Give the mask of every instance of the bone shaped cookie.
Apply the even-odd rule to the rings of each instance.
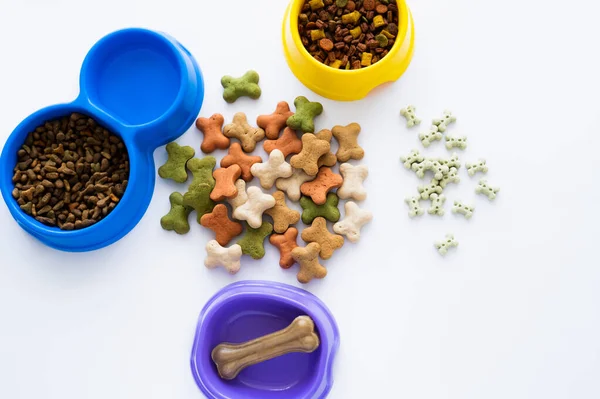
[[[360,209],[358,205],[352,201],[348,201],[345,205],[345,216],[343,220],[334,224],[333,229],[336,233],[346,236],[350,242],[354,243],[359,241],[361,228],[372,220],[373,216],[371,212]]]
[[[452,208],[452,212],[456,214],[462,214],[466,219],[470,219],[472,217],[474,210],[475,212],[475,207],[466,205],[459,201],[454,201],[454,205]]]
[[[256,148],[256,143],[264,139],[265,133],[263,129],[259,128],[255,128],[249,125],[246,115],[242,112],[239,112],[234,115],[233,122],[224,127],[223,132],[226,137],[233,138],[240,140],[242,148],[245,152],[251,152]]]
[[[213,269],[220,266],[224,267],[230,274],[235,274],[240,270],[241,264],[240,260],[242,255],[242,248],[236,244],[228,248],[223,247],[215,240],[210,240],[206,246],[207,256],[205,260],[205,266],[210,269]]]
[[[361,126],[357,123],[352,123],[346,126],[337,125],[333,127],[332,132],[333,135],[339,143],[339,147],[336,155],[339,162],[346,162],[351,159],[360,160],[364,157],[365,153],[358,143],[358,137],[361,131]]]
[[[368,168],[364,165],[353,165],[348,163],[340,164],[340,172],[343,177],[343,181],[342,185],[337,192],[339,198],[344,199],[353,199],[357,201],[362,201],[366,199],[367,193],[363,185],[364,180],[368,177]]]
[[[319,347],[320,341],[314,330],[314,321],[308,316],[298,316],[289,326],[284,329],[241,344],[222,343],[215,347],[211,353],[211,357],[217,368],[219,375],[226,380],[233,380],[244,368],[290,353],[311,353]]]
[[[433,125],[438,127],[439,132],[445,132],[449,124],[456,122],[456,117],[452,115],[452,112],[448,110],[445,110],[442,117],[438,119],[434,119],[432,123],[433,123]]]
[[[400,160],[403,162],[405,168],[410,169],[412,169],[412,164],[423,162],[425,158],[420,153],[418,150],[413,149],[409,154],[405,156],[401,156]]]
[[[459,243],[455,240],[454,235],[450,234],[446,234],[446,239],[442,241],[438,241],[434,244],[439,253],[443,256],[445,256],[450,248],[454,247],[458,247]]]
[[[438,181],[438,185],[444,189],[450,183],[452,183],[456,184],[460,183],[460,178],[458,175],[458,171],[456,167],[451,167],[449,171],[444,175],[442,179]]]
[[[256,229],[260,228],[262,224],[262,218],[263,214],[266,210],[274,207],[276,203],[275,198],[271,195],[263,193],[260,188],[252,186],[247,189],[248,200],[242,205],[236,208],[232,215],[235,219],[247,221],[248,225],[253,228]]]
[[[317,138],[314,134],[307,133],[302,136],[302,143],[303,145],[302,150],[299,154],[292,156],[291,161],[290,159],[291,166],[297,169],[302,169],[307,174],[311,176],[317,175],[319,169],[318,162],[321,157],[330,151],[330,144],[328,141]]]
[[[421,140],[422,144],[425,148],[429,147],[433,142],[434,141],[438,141],[442,140],[443,136],[441,132],[439,130],[437,126],[431,126],[429,130],[425,132],[420,133],[419,138]]]
[[[316,178],[310,182],[302,183],[301,190],[302,194],[312,199],[315,204],[320,205],[325,204],[327,197],[327,193],[333,189],[338,188],[342,185],[343,179],[341,176],[335,173],[328,167],[321,167]]]
[[[278,138],[280,132],[286,125],[287,119],[293,115],[294,113],[290,111],[289,105],[286,101],[282,101],[277,104],[276,109],[272,114],[268,115],[260,115],[257,119],[257,125],[261,128],[265,130],[266,135],[268,139],[274,140]]]
[[[429,208],[428,213],[432,215],[442,216],[446,213],[443,207],[446,200],[446,197],[442,194],[432,193],[430,196],[431,203],[431,207]]]
[[[412,105],[407,106],[407,107],[400,110],[400,115],[404,117],[406,119],[407,123],[407,128],[410,128],[421,123],[421,119],[417,118],[415,114],[416,108]]]
[[[278,178],[287,178],[291,176],[293,172],[291,167],[285,160],[283,153],[279,150],[275,148],[270,154],[267,162],[254,164],[251,168],[252,175],[258,178],[262,187],[266,189],[272,188]]]
[[[478,184],[478,185],[474,191],[478,194],[486,195],[490,201],[494,200],[496,198],[497,194],[500,190],[499,188],[490,186],[487,181],[488,180],[482,179],[481,179]]]
[[[473,163],[466,163],[466,166],[469,176],[473,176],[478,172],[484,173],[484,174],[488,172],[488,169],[487,164],[485,159],[479,159],[477,162]]]
[[[301,185],[306,182],[313,180],[317,177],[306,174],[303,170],[293,168],[293,174],[289,178],[283,179],[277,179],[276,184],[277,189],[285,192],[291,201],[298,201],[301,196]]]
[[[406,204],[409,206],[409,216],[412,218],[423,215],[425,211],[424,210],[420,205],[421,196],[416,196],[414,197],[409,197],[405,199]]]
[[[446,147],[449,151],[453,148],[458,148],[464,151],[467,147],[467,137],[465,136],[452,135],[448,134],[445,138],[446,142]]]
[[[327,273],[327,269],[319,263],[319,256],[321,249],[319,244],[315,242],[311,242],[305,247],[297,247],[292,250],[292,258],[299,264],[300,270],[297,275],[297,279],[301,284],[306,284],[315,279],[322,279],[326,277]]]
[[[232,206],[232,210],[235,212],[236,209],[247,202],[248,196],[246,190],[246,183],[243,179],[239,179],[235,182],[235,186],[237,190],[237,196],[227,199],[227,202]]]
[[[412,164],[412,169],[419,178],[424,178],[426,171],[431,170],[434,174],[434,178],[437,180],[441,180],[444,176],[449,171],[449,167],[440,163],[440,162],[434,159],[426,159],[422,162]]]

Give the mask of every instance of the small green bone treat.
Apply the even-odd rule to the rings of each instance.
[[[164,230],[173,231],[180,235],[188,233],[190,229],[188,217],[193,208],[188,207],[183,204],[183,195],[178,192],[173,192],[169,198],[171,206],[169,213],[161,218],[161,225]]]
[[[417,118],[415,114],[416,108],[412,105],[407,106],[407,107],[400,110],[400,115],[404,117],[407,121],[407,128],[410,128],[421,123],[421,119]]]
[[[434,179],[433,179],[430,184],[423,186],[418,186],[418,191],[420,194],[422,199],[425,200],[430,199],[432,193],[433,194],[442,194],[443,190],[438,181]]]
[[[420,154],[418,150],[414,149],[406,156],[401,156],[400,160],[403,162],[405,168],[410,169],[411,169],[413,164],[421,162],[423,162],[425,158]]]
[[[287,119],[287,126],[293,129],[301,131],[304,133],[314,133],[315,129],[314,123],[314,119],[323,112],[323,105],[317,102],[310,102],[306,97],[300,96],[295,99],[294,104],[296,108],[296,113]]]
[[[264,240],[273,232],[273,225],[265,221],[258,229],[254,229],[246,224],[246,232],[242,238],[237,243],[242,249],[242,253],[258,260],[265,256]]]
[[[424,178],[426,171],[430,170],[434,173],[434,177],[437,181],[443,179],[445,175],[449,172],[449,168],[447,165],[443,165],[438,161],[434,159],[426,159],[422,162],[413,164],[412,169],[419,178]]]
[[[327,220],[334,223],[340,220],[340,213],[338,208],[339,198],[335,193],[329,193],[326,198],[326,203],[322,205],[316,205],[310,198],[303,196],[300,200],[300,204],[303,210],[302,215],[302,222],[308,225],[311,225],[314,219],[318,217],[323,217]]]
[[[459,157],[457,153],[452,153],[450,159],[438,159],[438,160],[441,164],[446,165],[450,168],[453,168],[460,169],[462,165],[460,161]]]
[[[445,256],[448,252],[448,250],[454,247],[458,247],[459,243],[455,239],[453,234],[447,234],[445,240],[435,242],[435,247],[442,256]]]
[[[458,148],[464,151],[467,147],[467,137],[465,136],[452,135],[448,134],[445,138],[446,142],[446,147],[449,151],[450,150],[454,148]]]
[[[446,197],[442,194],[432,193],[430,196],[431,203],[431,207],[428,209],[428,213],[432,215],[442,216],[446,213],[443,207],[446,200]]]
[[[179,146],[177,143],[173,142],[166,145],[166,150],[168,154],[168,161],[158,169],[159,176],[164,179],[171,179],[178,183],[183,183],[187,181],[188,175],[186,168],[186,163],[195,156],[194,148],[187,146]]]
[[[233,103],[238,99],[245,96],[254,99],[258,99],[261,95],[261,90],[258,84],[259,82],[259,75],[256,71],[250,70],[241,77],[239,78],[235,78],[231,76],[225,76],[221,79],[221,83],[224,89],[223,96],[224,100],[229,103]]]
[[[488,180],[481,179],[478,185],[474,191],[478,194],[486,195],[490,201],[494,200],[496,198],[497,194],[500,190],[499,188],[490,186],[487,181]]]
[[[193,180],[183,198],[183,204],[196,210],[198,223],[203,215],[212,212],[215,202],[210,199],[210,194],[215,186],[215,180],[212,173],[216,163],[216,159],[210,155],[201,159],[194,158],[187,162],[187,167],[193,175]]]
[[[456,122],[456,117],[452,115],[452,111],[446,110],[441,118],[432,120],[433,125],[438,127],[439,132],[445,132],[450,124]]]
[[[466,219],[470,219],[475,211],[475,207],[466,205],[459,201],[454,201],[454,204],[452,208],[452,212],[456,214],[462,214]]]
[[[409,206],[409,216],[412,218],[423,215],[425,211],[421,206],[420,208],[420,202],[421,198],[420,196],[417,196],[413,197],[409,197],[405,199],[405,203]]]
[[[442,188],[442,189],[446,188],[447,185],[451,183],[457,184],[460,183],[460,178],[458,175],[458,169],[455,167],[451,167],[448,173],[447,172],[444,176],[438,183]]]
[[[469,176],[474,176],[477,172],[486,173],[488,172],[488,168],[485,159],[480,159],[480,160],[474,163],[466,163],[466,166]]]
[[[431,126],[429,130],[426,132],[420,133],[419,138],[421,141],[422,145],[426,148],[430,146],[434,141],[441,141],[443,137],[443,136],[441,132],[439,132],[438,127],[434,126]]]

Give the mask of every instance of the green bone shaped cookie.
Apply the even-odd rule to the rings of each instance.
[[[296,108],[296,113],[287,119],[287,126],[293,129],[302,131],[304,133],[313,133],[315,130],[314,119],[323,112],[323,105],[317,102],[310,102],[306,97],[300,96],[295,99],[294,104]]]
[[[171,208],[168,214],[162,217],[160,222],[163,229],[170,231],[174,231],[180,235],[188,233],[190,229],[188,217],[193,208],[185,206],[183,196],[180,192],[174,192],[169,197]]]
[[[233,103],[241,97],[245,96],[254,99],[258,99],[261,95],[261,90],[258,84],[259,80],[259,75],[256,71],[250,70],[241,77],[239,78],[235,78],[231,76],[222,76],[221,83],[224,89],[223,96],[224,100],[229,103]]]
[[[241,246],[243,254],[250,256],[254,259],[262,259],[265,255],[264,241],[273,231],[273,225],[265,221],[257,230],[252,228],[246,224],[246,232],[242,238],[236,243]]]
[[[187,146],[179,146],[177,143],[173,142],[166,145],[166,150],[168,154],[168,161],[158,169],[159,176],[164,179],[171,179],[178,183],[183,183],[187,181],[188,177],[186,166],[187,161],[194,157],[195,153],[194,148]]]
[[[212,212],[215,202],[210,199],[210,194],[215,186],[215,180],[212,174],[216,163],[216,159],[210,155],[201,159],[194,158],[187,162],[187,167],[191,172],[193,176],[193,180],[183,198],[183,204],[196,210],[198,223],[203,215]]]
[[[316,205],[310,198],[303,196],[300,200],[300,204],[303,210],[302,215],[302,220],[306,225],[311,225],[314,219],[318,217],[323,217],[327,220],[334,223],[340,220],[340,213],[338,207],[339,197],[334,193],[329,193],[326,198],[326,203],[322,205]]]

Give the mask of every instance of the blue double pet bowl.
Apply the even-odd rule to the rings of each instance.
[[[47,245],[60,250],[75,252],[91,251],[111,244],[124,236],[135,227],[147,209],[153,193],[156,173],[153,158],[153,150],[180,137],[192,124],[200,111],[204,95],[204,85],[201,71],[192,55],[175,39],[165,34],[143,29],[126,29],[109,34],[96,43],[85,58],[80,75],[80,95],[71,103],[51,106],[34,113],[19,124],[9,137],[4,147],[0,160],[0,188],[3,197],[13,217],[23,229]],[[25,141],[28,134],[47,121],[70,115],[74,112],[81,113],[89,116],[108,129],[121,137],[127,149],[130,163],[130,174],[127,188],[120,202],[108,216],[96,224],[84,229],[73,231],[64,231],[56,227],[48,227],[23,212],[11,193],[14,187],[12,182],[13,170],[17,162],[17,152]]]

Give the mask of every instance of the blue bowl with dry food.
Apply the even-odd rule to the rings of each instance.
[[[328,395],[333,383],[332,369],[340,338],[338,328],[333,316],[324,303],[311,293],[295,287],[279,283],[260,281],[245,281],[232,284],[219,291],[206,305],[200,315],[191,357],[192,373],[201,391],[210,399],[323,399]],[[320,343],[319,347],[313,353],[290,353],[246,368],[233,380],[221,379],[211,356],[212,350],[221,343],[242,343],[280,330],[288,326],[296,317],[307,315],[313,320]]]
[[[151,200],[155,182],[155,167],[152,152],[158,147],[176,139],[190,127],[199,113],[204,98],[204,84],[200,69],[196,61],[186,48],[169,35],[145,29],[131,28],[111,33],[97,42],[86,56],[80,73],[80,95],[71,103],[51,106],[38,111],[21,122],[9,137],[3,149],[0,161],[0,190],[11,214],[22,228],[48,246],[61,250],[73,252],[91,251],[110,245],[124,236],[135,227],[144,214]],[[79,230],[67,231],[45,225],[23,212],[15,198],[11,195],[14,188],[13,171],[17,162],[17,154],[30,132],[46,122],[67,116],[73,113],[87,115],[108,130],[120,137],[126,148],[129,159],[129,177],[123,196],[111,212],[97,223]]]

